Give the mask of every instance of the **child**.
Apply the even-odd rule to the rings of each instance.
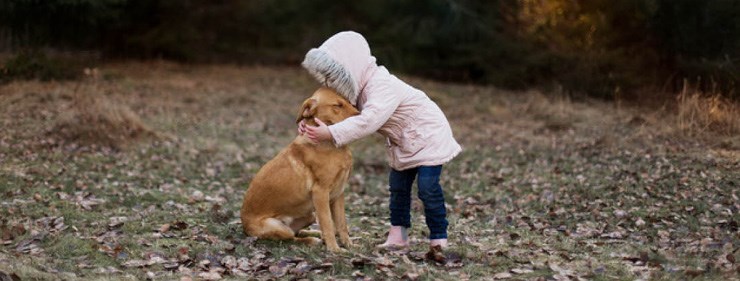
[[[346,98],[362,112],[355,116],[328,127],[316,118],[317,127],[299,124],[299,132],[306,135],[314,142],[332,140],[339,147],[376,132],[386,137],[387,149],[391,170],[389,178],[391,227],[385,243],[377,246],[387,248],[408,247],[407,230],[410,226],[411,187],[417,177],[418,195],[424,205],[427,226],[430,231],[430,246],[447,247],[447,220],[442,188],[439,183],[442,167],[462,150],[454,138],[449,123],[440,108],[423,92],[407,84],[388,72],[386,68],[377,64],[364,37],[357,32],[347,31],[333,35],[319,47],[308,51],[302,66],[320,82],[333,89]]]

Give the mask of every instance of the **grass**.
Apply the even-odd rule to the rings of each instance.
[[[740,258],[739,215],[740,156],[737,135],[725,130],[703,129],[686,135],[680,111],[654,110],[595,101],[581,101],[535,92],[508,92],[489,87],[446,84],[406,77],[412,84],[424,90],[443,108],[464,151],[446,167],[442,179],[449,211],[451,252],[459,257],[460,264],[438,265],[424,258],[426,249],[423,209],[417,199],[413,205],[412,250],[406,254],[379,252],[372,247],[382,241],[388,227],[387,170],[381,137],[374,136],[351,145],[356,162],[346,196],[350,231],[356,246],[347,253],[329,254],[322,248],[275,241],[255,241],[242,233],[238,212],[243,194],[254,173],[290,141],[295,133],[295,115],[301,101],[318,86],[299,68],[284,68],[213,66],[187,66],[164,63],[127,63],[100,67],[103,79],[79,82],[12,82],[0,87],[0,243],[0,272],[17,274],[22,280],[113,280],[207,278],[204,272],[212,271],[227,279],[268,278],[467,280],[500,278],[546,280],[575,277],[592,280],[677,279],[716,280],[737,279],[738,265],[729,260]],[[125,145],[116,145],[108,138],[81,140],[58,132],[65,116],[81,112],[74,105],[80,90],[96,94],[97,102],[121,108],[135,123],[158,136],[142,138],[113,131]],[[129,267],[136,261],[153,261],[156,256],[176,265],[174,269],[161,262]],[[85,108],[91,115],[109,113],[108,106]],[[229,258],[243,261],[244,270],[233,271]],[[21,247],[28,241],[41,251],[32,253]],[[55,217],[64,217],[63,225],[43,223]],[[725,103],[724,112],[737,110]]]
[[[679,129],[690,135],[701,135],[710,130],[727,135],[735,135],[740,134],[740,111],[737,104],[730,100],[723,98],[719,93],[706,93],[693,89],[685,80],[684,87],[678,96],[677,111],[678,109],[677,119]]]

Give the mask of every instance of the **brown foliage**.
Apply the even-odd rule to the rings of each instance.
[[[124,148],[128,145],[137,141],[152,137],[158,137],[158,134],[145,124],[136,113],[125,104],[106,95],[99,86],[96,69],[85,73],[91,78],[78,84],[72,96],[72,104],[60,112],[58,122],[53,132],[57,132],[63,140],[75,142],[84,145],[97,145],[118,148]]]
[[[740,132],[740,105],[722,97],[720,94],[708,93],[704,93],[691,87],[687,82],[684,82],[684,87],[677,97],[677,124],[679,129],[683,132],[691,136],[701,135],[709,131],[726,135],[732,135]]]

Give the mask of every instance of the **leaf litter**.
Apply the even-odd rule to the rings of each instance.
[[[553,280],[608,279],[626,272],[633,279],[705,277],[719,279],[739,274],[738,247],[740,163],[711,152],[701,140],[687,140],[622,124],[629,112],[614,113],[611,106],[598,103],[569,103],[569,120],[562,130],[546,129],[552,108],[540,106],[532,93],[509,93],[486,87],[461,86],[414,80],[443,106],[465,151],[447,166],[442,182],[448,201],[451,242],[450,250],[427,249],[422,204],[414,202],[411,250],[404,252],[376,252],[372,246],[381,242],[387,230],[387,183],[383,149],[371,140],[352,144],[356,165],[346,195],[352,239],[357,246],[344,255],[330,255],[322,249],[281,242],[258,241],[243,235],[238,215],[241,196],[256,170],[293,137],[294,120],[273,112],[289,112],[307,95],[295,85],[310,82],[279,77],[302,77],[299,69],[184,68],[180,66],[122,65],[109,70],[124,73],[120,79],[98,85],[105,92],[128,104],[150,128],[172,134],[174,138],[154,140],[125,150],[49,139],[43,118],[51,118],[68,103],[72,85],[31,82],[8,85],[14,106],[0,106],[1,119],[18,120],[13,126],[0,126],[0,268],[3,275],[13,276],[2,267],[23,259],[50,265],[39,269],[59,268],[79,276],[111,275],[153,279],[214,280],[236,277],[264,279],[448,279],[471,280],[483,278]],[[500,107],[503,102],[513,119],[495,119],[490,110]],[[260,92],[286,102],[272,103],[255,95]],[[471,106],[455,102],[450,97],[464,94]],[[46,105],[33,102],[41,95],[50,102]],[[4,252],[15,256],[3,259]]]

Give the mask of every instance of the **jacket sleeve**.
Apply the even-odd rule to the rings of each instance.
[[[390,85],[384,85],[375,87],[368,89],[367,99],[360,114],[346,119],[328,127],[337,146],[342,146],[376,132],[390,117],[400,104],[402,96],[391,91]]]

